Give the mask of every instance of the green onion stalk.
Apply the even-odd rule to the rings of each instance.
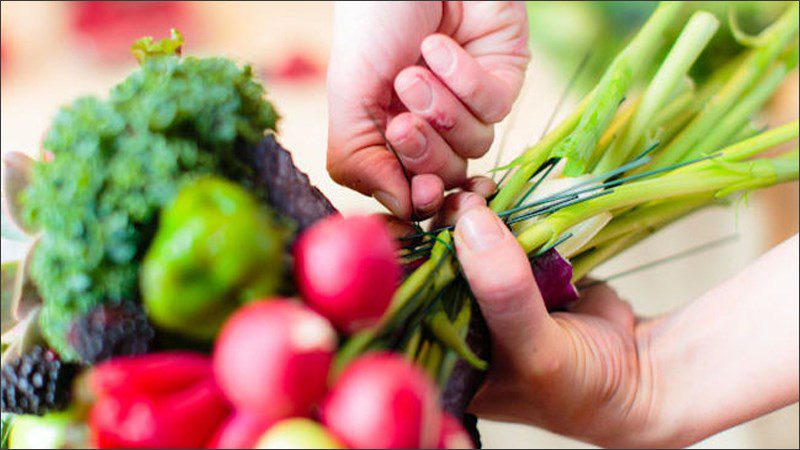
[[[798,138],[798,120],[772,129],[763,129],[754,118],[797,63],[798,3],[791,3],[777,20],[755,37],[740,37],[744,48],[699,86],[691,80],[691,71],[720,26],[714,15],[700,11],[685,19],[683,2],[663,2],[615,59],[595,86],[568,117],[507,165],[497,169],[505,172],[489,206],[512,228],[521,246],[532,259],[547,249],[570,247],[574,283],[601,264],[669,224],[700,209],[725,203],[732,195],[798,179],[798,149],[770,157],[760,157],[767,150]],[[351,337],[342,348],[335,363],[337,371],[363,352],[387,348],[401,353],[424,369],[445,388],[459,359],[480,372],[488,367],[487,361],[464,341],[480,313],[459,268],[452,243],[452,226],[418,233],[405,239],[403,253],[410,261],[426,258],[402,283],[380,325]],[[555,194],[537,195],[538,190],[558,176],[565,187]],[[683,28],[674,42],[667,42],[668,29]],[[608,220],[588,221],[603,214]]]

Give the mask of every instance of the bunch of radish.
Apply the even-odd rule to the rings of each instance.
[[[216,339],[212,357],[190,354],[161,353],[112,361],[93,370],[94,393],[101,399],[93,405],[91,426],[98,446],[156,447],[161,446],[232,448],[469,448],[473,444],[459,422],[442,411],[437,387],[424,371],[398,354],[383,351],[369,352],[355,358],[338,373],[332,369],[340,338],[375,326],[387,310],[401,277],[394,240],[380,217],[329,217],[303,233],[295,246],[295,272],[302,299],[272,298],[255,301],[240,308],[226,321]],[[144,423],[146,420],[167,424],[162,427]],[[182,409],[183,405],[201,406],[190,411]],[[123,382],[129,394],[118,388]],[[151,412],[142,416],[139,409]]]

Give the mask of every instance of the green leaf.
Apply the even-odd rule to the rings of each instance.
[[[427,327],[440,343],[457,354],[473,367],[479,370],[486,370],[488,366],[487,362],[479,358],[469,347],[454,324],[448,319],[446,314],[442,309],[427,318]]]
[[[12,424],[14,419],[14,415],[10,413],[3,412],[0,418],[0,449],[9,449],[9,437]]]
[[[184,44],[184,39],[182,35],[178,30],[173,28],[170,37],[156,41],[150,36],[141,38],[134,43],[131,48],[131,52],[138,62],[142,65],[149,58],[155,56],[180,56],[182,47]]]

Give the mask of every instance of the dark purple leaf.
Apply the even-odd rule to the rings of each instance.
[[[578,291],[571,282],[573,271],[571,264],[565,259],[553,248],[536,257],[531,260],[531,266],[538,286],[543,298],[548,311],[560,310],[567,306],[571,303],[578,299]]]
[[[278,143],[274,135],[270,134],[254,145],[242,145],[238,150],[238,154],[253,171],[252,178],[253,187],[258,191],[266,191],[267,201],[275,211],[292,220],[298,225],[298,231],[302,231],[317,221],[336,212],[335,208],[322,192],[310,183],[309,177],[294,165],[291,154]]]

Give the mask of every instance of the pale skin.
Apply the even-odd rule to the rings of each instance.
[[[657,318],[638,318],[610,287],[601,284],[582,293],[581,300],[567,312],[547,314],[525,254],[512,234],[484,204],[495,186],[486,178],[466,178],[466,160],[483,155],[491,141],[491,125],[506,115],[518,93],[527,61],[527,21],[523,5],[507,2],[411,3],[337,5],[334,43],[329,72],[329,168],[335,180],[375,197],[401,218],[437,215],[438,222],[456,222],[455,241],[459,261],[491,330],[494,354],[488,381],[470,406],[479,416],[534,425],[602,446],[686,446],[735,425],[798,401],[798,236],[793,237],[767,253],[743,271],[677,311]],[[425,109],[416,109],[405,78],[425,80],[432,92]],[[379,121],[410,172],[410,184],[394,156],[388,150],[370,115]],[[445,71],[431,48],[445,45],[453,57]],[[445,197],[446,188],[462,189]]]

